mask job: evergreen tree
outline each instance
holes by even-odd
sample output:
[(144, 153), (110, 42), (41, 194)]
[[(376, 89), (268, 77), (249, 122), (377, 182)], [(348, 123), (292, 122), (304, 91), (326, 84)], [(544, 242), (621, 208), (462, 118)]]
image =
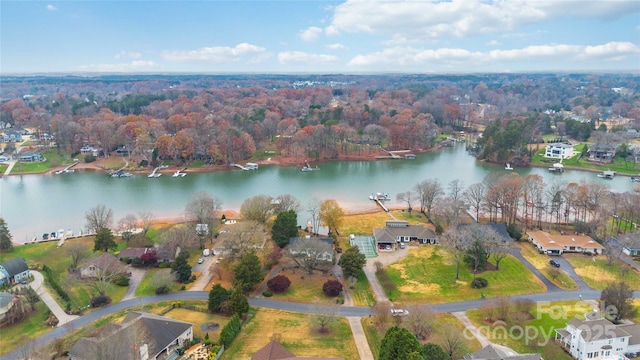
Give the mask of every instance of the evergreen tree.
[(408, 329), (394, 326), (389, 328), (381, 342), (379, 357), (379, 360), (387, 360), (410, 359), (412, 358), (413, 353), (423, 354), (423, 350), (417, 338)]
[(95, 236), (94, 251), (102, 250), (108, 252), (110, 248), (116, 250), (117, 246), (114, 237), (110, 229), (106, 228), (100, 228)]
[(442, 347), (437, 344), (431, 343), (427, 343), (423, 345), (423, 350), (424, 358), (428, 360), (449, 360), (450, 358), (442, 348)]
[(11, 251), (13, 247), (12, 240), (12, 236), (4, 219), (0, 217), (0, 250), (6, 250)]
[(191, 266), (187, 263), (185, 252), (181, 251), (177, 257), (174, 263), (173, 272), (177, 273), (177, 281), (182, 282), (188, 282), (191, 277), (192, 272)]
[(208, 308), (210, 312), (216, 312), (220, 311), (222, 303), (229, 299), (229, 291), (223, 287), (219, 284), (215, 284), (212, 288), (209, 293)]
[(366, 258), (364, 254), (360, 252), (358, 246), (353, 246), (345, 251), (340, 257), (338, 264), (342, 267), (343, 272), (346, 278), (352, 277), (356, 278), (366, 263)]
[(298, 236), (298, 232), (297, 215), (294, 210), (287, 210), (279, 213), (276, 218), (273, 224), (271, 232), (272, 238), (280, 248), (284, 248), (285, 246), (289, 244), (289, 239)]
[(260, 260), (253, 250), (243, 255), (238, 264), (234, 268), (234, 285), (237, 287), (241, 287), (242, 291), (248, 291), (263, 280), (264, 276)]
[(249, 311), (249, 305), (247, 297), (243, 294), (241, 288), (234, 288), (231, 295), (230, 302), (230, 307), (234, 315), (241, 316)]

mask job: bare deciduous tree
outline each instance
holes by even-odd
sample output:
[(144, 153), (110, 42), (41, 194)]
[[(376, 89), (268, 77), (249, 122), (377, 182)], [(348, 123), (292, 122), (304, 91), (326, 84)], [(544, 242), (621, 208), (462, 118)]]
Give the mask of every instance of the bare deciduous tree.
[(456, 224), (452, 224), (443, 234), (440, 239), (440, 244), (448, 250), (452, 255), (454, 259), (456, 268), (456, 275), (455, 279), (458, 280), (459, 278), (459, 274), (460, 264), (464, 258), (464, 254), (466, 250), (470, 243), (470, 241), (458, 231), (458, 227)]
[(405, 191), (407, 192), (402, 192), (397, 194), (396, 199), (398, 202), (402, 202), (407, 204), (407, 209), (408, 213), (412, 213), (413, 206), (412, 205), (413, 203), (416, 199), (416, 194), (412, 191)]
[(243, 219), (248, 220), (254, 221), (260, 224), (266, 225), (268, 221), (273, 214), (273, 209), (272, 198), (268, 196), (264, 195), (260, 195), (244, 200), (241, 206), (240, 212)]
[(76, 269), (82, 261), (90, 256), (91, 252), (90, 247), (80, 242), (66, 242), (64, 248), (67, 255), (71, 257), (72, 262), (71, 267), (74, 269)]
[(291, 194), (284, 194), (277, 197), (275, 202), (274, 209), (276, 213), (284, 212), (285, 211), (292, 210), (296, 213), (300, 211), (301, 206), (299, 200)]
[(265, 226), (258, 222), (249, 220), (240, 222), (227, 229), (227, 232), (220, 234), (218, 238), (225, 253), (225, 258), (229, 263), (241, 258), (250, 251), (256, 251), (260, 253), (264, 246), (267, 236)]
[(317, 234), (319, 226), (320, 218), (319, 219), (321, 201), (317, 198), (313, 198), (308, 202), (307, 207), (307, 213), (308, 211), (311, 217), (312, 228), (311, 233), (316, 234)]
[(178, 250), (191, 248), (197, 246), (198, 242), (198, 239), (194, 231), (187, 226), (174, 226), (167, 232), (162, 234), (160, 237), (161, 238), (158, 252), (159, 258), (164, 255), (172, 259), (178, 254)]
[(327, 261), (327, 255), (332, 257), (333, 250), (332, 246), (320, 240), (313, 238), (301, 238), (293, 244), (289, 246), (288, 254), (295, 263), (310, 274), (312, 274), (315, 269), (323, 270), (327, 270), (328, 266), (332, 265), (332, 261)]
[(138, 217), (140, 219), (142, 228), (143, 228), (143, 233), (146, 234), (150, 228), (151, 225), (154, 218), (154, 215), (150, 212), (143, 211), (139, 212)]
[(87, 227), (90, 233), (97, 233), (100, 229), (105, 228), (110, 228), (112, 224), (113, 220), (113, 211), (102, 204), (100, 204), (89, 210), (85, 213), (85, 218), (87, 222)]
[(457, 328), (451, 325), (446, 324), (441, 328), (439, 332), (440, 338), (440, 344), (444, 351), (448, 354), (451, 359), (458, 359), (465, 352), (466, 348), (464, 338), (461, 331)]
[(433, 331), (433, 325), (435, 321), (435, 314), (431, 308), (425, 305), (412, 305), (407, 308), (409, 315), (404, 318), (403, 322), (405, 327), (415, 335), (421, 341), (427, 340), (431, 335)]
[(391, 303), (384, 301), (386, 302), (377, 302), (371, 309), (371, 315), (373, 316), (375, 325), (380, 328), (382, 328), (388, 324), (391, 317), (390, 313), (391, 307)]
[(189, 221), (194, 221), (201, 224), (207, 224), (212, 225), (222, 205), (222, 200), (212, 196), (206, 191), (196, 193), (191, 196), (186, 206), (185, 211), (186, 216)]
[(312, 307), (312, 312), (309, 317), (309, 319), (311, 326), (321, 333), (325, 333), (330, 331), (331, 327), (337, 323), (338, 307), (334, 305), (323, 305), (316, 302)]
[(444, 193), (442, 187), (441, 183), (436, 179), (427, 179), (417, 184), (414, 189), (417, 195), (420, 202), (420, 209), (421, 213), (425, 214), (430, 219), (432, 209), (436, 202)]

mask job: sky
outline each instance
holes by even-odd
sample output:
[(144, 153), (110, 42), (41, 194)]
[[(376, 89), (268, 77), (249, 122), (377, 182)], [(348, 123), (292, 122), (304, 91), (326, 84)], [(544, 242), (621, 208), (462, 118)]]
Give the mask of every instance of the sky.
[(16, 1), (0, 0), (0, 75), (41, 73), (410, 73), (547, 72), (640, 72), (640, 1), (522, 0), (380, 1), (369, 0), (325, 1), (140, 1), (136, 0), (84, 1)]

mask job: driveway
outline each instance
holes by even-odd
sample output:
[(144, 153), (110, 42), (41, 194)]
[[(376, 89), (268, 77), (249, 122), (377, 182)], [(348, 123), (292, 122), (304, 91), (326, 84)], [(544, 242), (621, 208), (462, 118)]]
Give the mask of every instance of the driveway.
[(547, 292), (564, 291), (554, 284), (549, 280), (523, 256), (522, 256), (521, 252), (519, 248), (513, 248), (509, 250), (509, 253), (515, 257), (531, 271), (539, 280), (543, 282), (547, 289)]
[(564, 257), (560, 256), (553, 256), (548, 259), (553, 259), (557, 261), (560, 265), (560, 269), (569, 275), (578, 285), (580, 290), (594, 290), (590, 286), (586, 284), (582, 278), (576, 273), (572, 265)]
[(211, 280), (213, 275), (210, 270), (211, 266), (214, 261), (215, 256), (201, 256), (205, 261), (201, 264), (197, 264), (192, 267), (192, 272), (200, 272), (201, 274), (196, 279), (193, 284), (188, 291), (204, 291), (204, 290)]
[(43, 285), (44, 279), (42, 274), (37, 271), (32, 270), (29, 272), (33, 275), (34, 279), (29, 285), (33, 288), (40, 297), (40, 298), (47, 306), (56, 317), (59, 321), (58, 325), (59, 327), (77, 318), (77, 315), (68, 315), (59, 305), (53, 298), (49, 293), (47, 289)]
[(363, 269), (376, 298), (377, 302), (390, 302), (375, 274), (376, 271), (375, 266), (375, 262), (380, 262), (383, 266), (387, 266), (398, 261), (406, 256), (410, 247), (409, 245), (403, 249), (398, 249), (394, 251), (378, 251), (378, 257), (367, 259), (367, 263)]
[(132, 274), (129, 278), (129, 284), (125, 294), (121, 300), (127, 300), (135, 298), (135, 293), (139, 285), (144, 277), (146, 273), (146, 269), (136, 268), (130, 266), (126, 269)]

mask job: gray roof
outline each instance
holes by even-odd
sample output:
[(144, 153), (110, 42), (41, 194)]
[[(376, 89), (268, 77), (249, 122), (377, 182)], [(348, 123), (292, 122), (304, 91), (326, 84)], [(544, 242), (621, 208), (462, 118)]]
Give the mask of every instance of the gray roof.
[(193, 324), (165, 317), (144, 312), (130, 311), (123, 321), (123, 325), (124, 325), (130, 322), (141, 321), (144, 326), (155, 343), (157, 351), (160, 352), (168, 346), (187, 330), (193, 326)]
[(0, 307), (4, 307), (8, 305), (12, 300), (14, 296), (14, 295), (11, 294), (6, 292), (0, 292)]
[(577, 329), (583, 329), (581, 335), (585, 342), (607, 339), (618, 338), (632, 336), (620, 327), (605, 319), (589, 320), (582, 321), (576, 318), (574, 318), (567, 323)]
[(460, 229), (465, 227), (468, 226), (484, 226), (489, 227), (495, 231), (498, 235), (500, 235), (504, 242), (505, 241), (511, 241), (512, 239), (508, 232), (507, 233), (507, 228), (505, 224), (503, 223), (488, 222), (490, 223), (479, 224), (481, 223), (464, 224), (460, 224), (458, 228)]
[(464, 356), (465, 360), (526, 360), (538, 360), (542, 359), (540, 354), (519, 354), (513, 350), (507, 347), (495, 344), (490, 344), (475, 352)]
[(312, 237), (308, 238), (304, 237), (296, 237), (294, 238), (290, 238), (289, 243), (289, 245), (292, 245), (301, 240), (306, 239), (310, 239), (320, 241), (327, 244), (331, 250), (333, 247), (334, 240), (331, 238), (316, 238)]
[(10, 277), (12, 277), (28, 270), (28, 268), (25, 258), (18, 257), (5, 262), (0, 264), (6, 270)]
[(640, 344), (640, 325), (636, 324), (625, 324), (617, 326), (620, 328), (631, 335), (631, 337), (628, 342), (628, 345), (631, 346)]
[(437, 234), (433, 231), (420, 225), (409, 225), (406, 227), (390, 227), (378, 228), (374, 229), (374, 235), (378, 243), (382, 243), (395, 242), (399, 236), (403, 236), (415, 238), (420, 239), (435, 239)]

